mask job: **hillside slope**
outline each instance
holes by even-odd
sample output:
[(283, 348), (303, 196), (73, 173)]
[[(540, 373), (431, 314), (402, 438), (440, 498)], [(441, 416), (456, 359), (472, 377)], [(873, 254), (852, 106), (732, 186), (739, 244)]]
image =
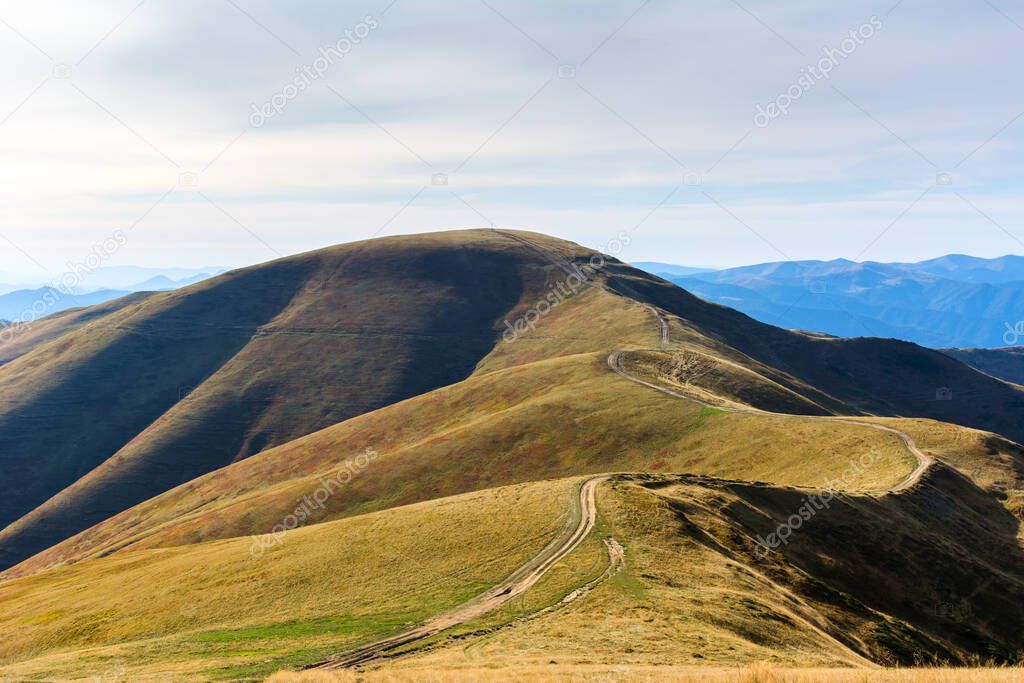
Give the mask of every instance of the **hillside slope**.
[(991, 376), (1024, 386), (1024, 345), (1006, 348), (992, 349), (942, 349), (944, 353)]
[(21, 580), (0, 583), (0, 628), (9, 635), (0, 642), (0, 679), (91, 679), (116, 665), (136, 664), (117, 679), (160, 681), (258, 680), (285, 662), (308, 663), (364, 639), (376, 637), (454, 605), (503, 578), (552, 539), (566, 520), (573, 480), (536, 483), (429, 502), (295, 530), (258, 560), (251, 557), (249, 539), (241, 538), (158, 551), (125, 552)]
[(150, 295), (147, 291), (128, 295), (109, 302), (82, 308), (62, 311), (28, 323), (12, 323), (8, 325), (0, 324), (0, 365), (5, 364), (31, 351), (36, 347), (48, 341), (115, 312), (125, 307), (142, 301)]
[[(835, 495), (777, 548), (762, 545), (819, 491), (679, 475), (619, 475), (598, 490), (599, 530), (519, 599), (432, 638), (425, 649), (389, 665), (432, 679), (433, 672), (480, 666), (517, 668), (553, 662), (573, 666), (612, 662), (622, 667), (767, 662), (804, 666), (851, 666), (968, 663), (980, 655), (1005, 663), (1024, 645), (1024, 577), (1020, 525), (991, 492), (944, 464), (908, 491), (895, 495)], [(0, 584), (0, 624), (14, 635), (0, 646), (0, 674), (27, 679), (88, 677), (116, 662), (130, 680), (253, 680), (284, 666), (301, 667), (423, 622), (494, 585), (546, 546), (568, 519), (574, 480), (554, 480), (483, 491), (285, 531), (262, 554), (252, 555), (252, 539), (238, 538), (147, 550), (124, 550)], [(621, 562), (608, 555), (608, 547), (622, 548)]]
[[(467, 673), (486, 665), (490, 670), (512, 672), (544, 666), (567, 677), (596, 665), (613, 666), (619, 680), (645, 680), (646, 667), (734, 666), (764, 661), (781, 665), (858, 667), (857, 681), (881, 681), (864, 662), (905, 666), (933, 663), (960, 666), (982, 654), (996, 661), (1013, 661), (1024, 644), (1024, 583), (1022, 546), (1014, 534), (1020, 523), (968, 480), (942, 467), (911, 492), (881, 498), (845, 496), (819, 512), (783, 545), (769, 550), (759, 544), (806, 503), (809, 492), (694, 477), (624, 477), (608, 486), (602, 499), (603, 533), (621, 542), (625, 549), (624, 569), (580, 600), (465, 641), (471, 629), (451, 634), (431, 649), (383, 666), (381, 673), (428, 678), (436, 672)], [(474, 624), (477, 635), (491, 624)], [(730, 680), (791, 680), (753, 677)]]
[[(239, 459), (366, 412), (465, 378), (500, 338), (501, 323), (524, 296), (536, 297), (552, 266), (515, 241), (483, 230), (354, 243), (233, 272), (179, 291), (156, 294), (38, 346), (0, 368), (0, 467), (7, 489), (0, 501), (0, 525), (10, 524), (107, 461), (118, 464), (116, 477), (92, 480), (87, 507), (51, 500), (44, 527), (25, 529), (26, 553), (41, 549), (154, 495)], [(0, 545), (0, 567), (20, 559), (5, 542)]]
[[(40, 345), (0, 368), (0, 470), (10, 474), (11, 492), (0, 504), (0, 568), (8, 567), (130, 507), (216, 469), (345, 420), (481, 373), (578, 353), (603, 353), (624, 343), (639, 347), (657, 345), (644, 304), (654, 304), (671, 315), (676, 339), (762, 379), (775, 393), (768, 405), (757, 405), (758, 390), (743, 400), (770, 410), (822, 414), (916, 415), (957, 422), (1024, 440), (1020, 409), (1023, 392), (938, 353), (894, 341), (821, 339), (760, 324), (737, 312), (701, 300), (667, 282), (570, 243), (530, 233), (478, 230), (382, 239), (323, 250), (227, 274), (180, 291), (154, 295)], [(593, 262), (588, 279), (598, 286), (568, 293), (564, 285)], [(567, 292), (545, 315), (537, 300)], [(791, 402), (785, 409), (776, 405), (783, 395)], [(550, 473), (576, 473), (573, 465)], [(389, 497), (376, 495), (377, 507)]]
[[(20, 563), (0, 574), (0, 612), (16, 636), (0, 646), (0, 672), (17, 678), (92, 676), (103, 662), (129, 661), (132, 677), (247, 680), (269, 673), (268, 667), (308, 665), (383, 637), (400, 635), (484, 591), (497, 589), (524, 557), (534, 557), (583, 498), (571, 495), (569, 512), (558, 504), (580, 475), (598, 474), (597, 529), (526, 593), (422, 642), (457, 664), (457, 652), (496, 645), (488, 660), (535, 663), (586, 658), (645, 664), (768, 660), (801, 665), (967, 663), (980, 655), (1011, 662), (1023, 644), (1024, 450), (1002, 436), (925, 419), (868, 416), (934, 410), (917, 396), (936, 377), (978, 392), (964, 418), (1014, 431), (1021, 392), (952, 358), (885, 340), (828, 340), (768, 327), (610, 260), (587, 286), (542, 313), (536, 302), (595, 255), (576, 246), (533, 234), (482, 231), (384, 241), (397, 255), (381, 259), (381, 242), (366, 246), (375, 266), (408, 272), (424, 242), (475, 278), (512, 281), (516, 301), (501, 304), (499, 318), (448, 327), (489, 339), (486, 347), (456, 354), (462, 376), (229, 463), (111, 514), (110, 497), (143, 490), (173, 464), (189, 418), (239, 428), (189, 395), (124, 449), (0, 532), (0, 548)], [(307, 334), (286, 323), (324, 306), (322, 312), (360, 310), (342, 296), (304, 294), (305, 284), (199, 389), (201, 398), (251, 382), (288, 378), (280, 433), (294, 421), (295, 397), (343, 396), (307, 370), (323, 359), (308, 360), (300, 343), (274, 345), (274, 336)], [(436, 280), (419, 273), (397, 294), (383, 281), (360, 275), (394, 297), (372, 302), (381, 318), (397, 309), (446, 340), (418, 317), (471, 295), (442, 295)], [(377, 328), (357, 335), (372, 371), (390, 367), (405, 349)], [(28, 361), (47, 358), (90, 325), (63, 333), (7, 365), (31, 377)], [(129, 307), (94, 322), (101, 333)], [(812, 496), (830, 503), (803, 517)], [(74, 521), (103, 520), (73, 535)], [(318, 348), (320, 330), (310, 335), (309, 357)], [(493, 306), (497, 294), (472, 280)], [(437, 366), (448, 346), (429, 349)]]
[[(610, 266), (609, 285), (627, 296), (654, 305), (675, 316), (681, 337), (703, 345), (711, 338), (725, 355), (738, 353), (796, 379), (839, 402), (855, 413), (889, 416), (920, 416), (996, 432), (1019, 442), (1024, 440), (1024, 390), (979, 372), (942, 353), (897, 340), (868, 338), (843, 339), (829, 338), (771, 327), (729, 308), (708, 303), (669, 282), (628, 269)], [(787, 387), (801, 394), (801, 388), (782, 382)]]
[[(497, 371), (376, 411), (276, 448), (197, 479), (117, 515), (17, 565), (2, 576), (24, 575), (57, 564), (106, 554), (114, 550), (173, 546), (207, 540), (270, 532), (299, 507), (305, 524), (490, 487), (543, 478), (612, 471), (693, 472), (732, 478), (813, 486), (835, 478), (843, 489), (883, 488), (899, 481), (915, 464), (898, 438), (852, 425), (801, 421), (770, 415), (736, 415), (707, 410), (624, 382), (608, 371), (603, 353), (555, 359)], [(314, 507), (302, 503), (338, 476), (345, 481)], [(873, 454), (871, 465), (846, 476), (852, 455)], [(22, 539), (20, 522), (6, 531), (3, 539), (11, 545)], [(369, 450), (375, 453), (372, 464), (360, 468), (356, 461)], [(76, 508), (88, 502), (66, 497)], [(49, 505), (38, 510), (42, 524)]]

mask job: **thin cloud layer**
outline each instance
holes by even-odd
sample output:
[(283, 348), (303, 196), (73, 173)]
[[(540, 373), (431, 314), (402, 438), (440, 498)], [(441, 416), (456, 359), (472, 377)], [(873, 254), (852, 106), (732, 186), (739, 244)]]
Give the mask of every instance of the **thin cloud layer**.
[[(635, 234), (626, 257), (724, 266), (789, 257), (912, 260), (954, 251), (994, 255), (1024, 250), (1017, 149), (1024, 134), (1024, 104), (1013, 89), (1024, 54), (1024, 16), (982, 1), (936, 6), (912, 0), (871, 8), (859, 3), (637, 3), (379, 2), (290, 4), (244, 1), (134, 2), (1, 4), (0, 129), (5, 200), (0, 206), (0, 277), (45, 280), (119, 229), (129, 240), (110, 262), (149, 265), (243, 264), (334, 243), (380, 235), (493, 223), (547, 231), (597, 248), (623, 229)], [(773, 104), (786, 106), (766, 123), (756, 113)], [(827, 76), (812, 76), (825, 58), (832, 61)]]

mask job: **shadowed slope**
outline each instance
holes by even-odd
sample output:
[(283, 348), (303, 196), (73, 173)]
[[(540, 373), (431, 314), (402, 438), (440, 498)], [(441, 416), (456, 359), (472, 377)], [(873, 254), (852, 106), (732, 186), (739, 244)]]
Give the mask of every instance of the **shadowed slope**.
[[(799, 516), (812, 491), (687, 476), (622, 477), (605, 488), (600, 507), (604, 517), (603, 531), (625, 547), (625, 569), (581, 600), (467, 642), (458, 632), (431, 650), (387, 664), (381, 671), (429, 678), (432, 672), (470, 670), (484, 663), (494, 671), (507, 672), (555, 662), (564, 668), (614, 662), (617, 676), (633, 666), (732, 665), (765, 661), (794, 666), (868, 666), (868, 662), (903, 666), (933, 662), (958, 665), (979, 660), (1016, 661), (1023, 646), (1024, 548), (1018, 537), (1020, 525), (993, 496), (948, 467), (938, 466), (916, 487), (894, 496), (836, 496), (806, 519)], [(769, 549), (758, 543), (791, 521), (794, 514), (799, 519), (785, 543)], [(875, 670), (861, 667), (857, 680), (880, 681)]]
[[(845, 339), (818, 337), (765, 325), (731, 309), (706, 302), (667, 282), (627, 267), (611, 265), (609, 283), (613, 289), (638, 300), (648, 302), (677, 317), (682, 334), (673, 333), (673, 338), (706, 346), (710, 340), (725, 357), (740, 354), (775, 371), (774, 381), (835, 412), (854, 412), (890, 416), (920, 416), (996, 432), (1018, 441), (1024, 441), (1024, 390), (977, 371), (940, 352), (895, 340), (867, 338)], [(813, 387), (814, 395), (807, 395), (806, 388)], [(831, 399), (831, 405), (821, 399), (822, 395)]]
[[(8, 522), (47, 496), (69, 488), (0, 533), (0, 567), (9, 566), (139, 502), (224, 465), (383, 406), (480, 373), (577, 353), (605, 352), (620, 345), (656, 346), (658, 337), (639, 302), (652, 303), (674, 315), (672, 344), (694, 347), (711, 360), (720, 386), (733, 386), (739, 400), (761, 407), (820, 414), (922, 415), (1024, 436), (1019, 403), (1024, 393), (938, 353), (892, 341), (820, 339), (763, 325), (734, 311), (704, 302), (664, 281), (607, 258), (593, 277), (600, 287), (586, 287), (544, 315), (537, 303), (597, 255), (570, 243), (530, 233), (477, 230), (383, 239), (341, 246), (248, 269), (131, 306), (89, 328), (64, 335), (0, 369), (0, 393), (12, 398), (0, 419), (4, 471), (15, 472), (31, 460), (30, 484), (2, 510)], [(500, 343), (506, 320), (534, 315), (520, 337)], [(376, 507), (402, 499), (393, 486), (368, 495)], [(436, 490), (450, 492), (493, 484), (482, 480)], [(54, 427), (46, 418), (53, 411), (68, 416)], [(483, 450), (508, 449), (506, 442), (494, 441)], [(572, 467), (547, 470), (550, 474), (576, 472)]]
[(983, 372), (997, 378), (1020, 385), (1024, 385), (1024, 345), (999, 349), (943, 349), (942, 352)]
[[(306, 523), (339, 515), (349, 515), (465, 491), (547, 477), (614, 471), (685, 471), (815, 486), (848, 470), (851, 454), (876, 453), (875, 464), (842, 484), (849, 488), (883, 488), (897, 483), (914, 467), (914, 460), (897, 437), (858, 426), (769, 415), (733, 415), (705, 409), (621, 380), (607, 369), (604, 350), (513, 366), (473, 376), (460, 383), (375, 411), (281, 446), (195, 480), (122, 513), (12, 569), (7, 575), (30, 573), (48, 565), (126, 548), (164, 546), (270, 531), (347, 462), (370, 448), (379, 454), (373, 465), (358, 473), (320, 507), (309, 511)], [(557, 309), (535, 333), (545, 338), (526, 337), (496, 349), (482, 365), (496, 365), (536, 352), (536, 345), (570, 333), (578, 335), (564, 343), (601, 347), (611, 328), (623, 339), (649, 344), (656, 335), (649, 312), (639, 305), (593, 288)], [(596, 320), (605, 314), (622, 326), (575, 328), (578, 318)], [(588, 329), (598, 337), (585, 341)]]
[(158, 294), (54, 340), (0, 368), (0, 466), (12, 492), (0, 502), (0, 523), (10, 523), (64, 488), (70, 488), (0, 534), (0, 566), (7, 566), (141, 501), (226, 464), (360, 414), (462, 379), (500, 338), (500, 322), (524, 296), (537, 296), (552, 266), (515, 241), (488, 231), (463, 231), (353, 243), (231, 273), (177, 292)]
[(293, 295), (305, 269), (300, 263), (270, 270), (270, 277), (260, 277), (258, 270), (243, 271), (194, 288), (185, 295), (156, 295), (105, 317), (88, 326), (53, 339), (0, 368), (0, 468), (8, 487), (0, 503), (0, 523), (9, 523), (73, 482), (110, 456), (180, 400), (183, 388), (200, 384), (248, 342), (256, 328), (275, 316)]

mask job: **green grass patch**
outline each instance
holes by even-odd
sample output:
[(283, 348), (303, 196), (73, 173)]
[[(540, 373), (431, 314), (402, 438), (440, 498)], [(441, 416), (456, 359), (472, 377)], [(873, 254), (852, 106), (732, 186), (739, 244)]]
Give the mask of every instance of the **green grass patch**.
[(623, 570), (611, 577), (609, 581), (610, 585), (621, 592), (626, 594), (635, 599), (641, 601), (646, 599), (647, 587), (627, 570)]
[(301, 669), (324, 659), (333, 654), (337, 654), (339, 650), (334, 647), (320, 647), (299, 650), (277, 656), (273, 656), (258, 662), (220, 668), (207, 671), (206, 674), (211, 681), (255, 682), (264, 680), (271, 675), (280, 670), (292, 670)]
[(302, 638), (321, 636), (340, 636), (359, 635), (368, 632), (382, 632), (400, 627), (411, 619), (411, 614), (377, 614), (375, 615), (346, 615), (327, 617), (306, 621), (292, 621), (248, 628), (211, 630), (194, 634), (189, 640), (202, 643), (233, 643)]

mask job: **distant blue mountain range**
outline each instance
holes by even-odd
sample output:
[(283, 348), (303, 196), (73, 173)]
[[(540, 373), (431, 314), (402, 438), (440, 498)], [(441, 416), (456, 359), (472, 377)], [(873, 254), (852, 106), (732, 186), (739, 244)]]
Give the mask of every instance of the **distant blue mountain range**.
[(0, 285), (0, 321), (28, 322), (65, 310), (104, 303), (134, 292), (145, 291), (162, 291), (175, 289), (199, 282), (222, 272), (224, 268), (209, 268), (197, 273), (195, 269), (160, 269), (136, 267), (114, 267), (99, 269), (89, 274), (88, 281), (83, 281), (82, 286), (70, 291), (52, 286), (19, 288), (14, 285)]
[(1018, 256), (985, 259), (961, 255), (952, 255), (916, 263), (853, 262), (848, 260), (779, 262), (714, 271), (648, 263), (635, 265), (673, 282), (703, 298), (739, 310), (755, 318), (774, 325), (847, 337), (869, 336), (898, 338), (934, 348), (993, 348), (1024, 344), (1024, 257)]

